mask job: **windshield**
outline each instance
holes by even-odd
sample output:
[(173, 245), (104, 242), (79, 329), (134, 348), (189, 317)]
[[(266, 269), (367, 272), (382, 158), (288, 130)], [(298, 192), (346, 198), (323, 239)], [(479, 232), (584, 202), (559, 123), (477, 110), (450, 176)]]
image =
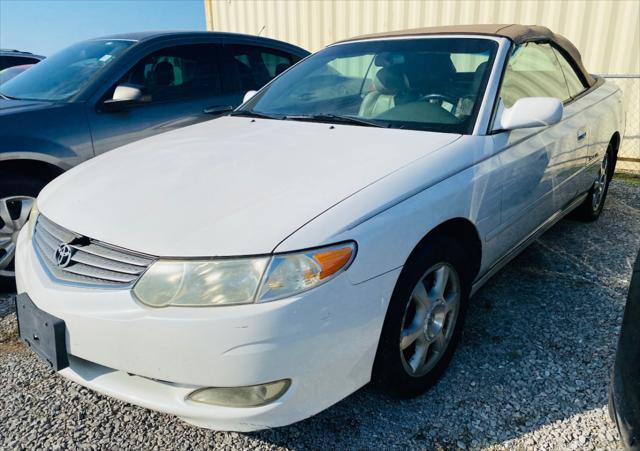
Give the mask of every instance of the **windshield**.
[(331, 46), (313, 55), (290, 69), (234, 114), (253, 114), (281, 119), (330, 121), (337, 119), (357, 125), (355, 119), (384, 127), (459, 133), (471, 133), (497, 47), (496, 41), (480, 38), (437, 38), (400, 39), (356, 42)]
[(40, 62), (28, 70), (0, 85), (0, 93), (4, 96), (17, 99), (63, 101), (71, 98), (76, 94), (101, 71), (113, 61), (125, 50), (132, 45), (134, 41), (112, 40), (94, 40), (79, 43), (67, 48)]

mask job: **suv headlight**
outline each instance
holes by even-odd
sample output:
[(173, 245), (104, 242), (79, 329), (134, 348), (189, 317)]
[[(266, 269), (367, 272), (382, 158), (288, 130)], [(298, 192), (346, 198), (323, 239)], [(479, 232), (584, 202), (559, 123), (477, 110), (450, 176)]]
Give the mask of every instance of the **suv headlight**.
[(300, 252), (248, 258), (195, 259), (191, 260), (163, 259), (154, 262), (133, 287), (133, 293), (142, 303), (154, 307), (179, 306), (208, 306), (242, 304), (275, 300), (301, 293), (328, 281), (347, 268), (355, 256), (356, 244), (352, 242)]

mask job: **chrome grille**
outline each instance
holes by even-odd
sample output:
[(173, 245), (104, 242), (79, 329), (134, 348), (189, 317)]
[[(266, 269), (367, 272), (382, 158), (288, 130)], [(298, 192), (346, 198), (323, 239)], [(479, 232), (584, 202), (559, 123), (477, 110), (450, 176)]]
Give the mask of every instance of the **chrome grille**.
[[(122, 249), (92, 240), (65, 229), (41, 215), (37, 219), (34, 231), (34, 246), (43, 264), (53, 277), (61, 281), (75, 284), (117, 288), (125, 288), (133, 284), (156, 258)], [(72, 255), (67, 266), (61, 267), (57, 264), (55, 256), (59, 245), (67, 244), (72, 250)]]

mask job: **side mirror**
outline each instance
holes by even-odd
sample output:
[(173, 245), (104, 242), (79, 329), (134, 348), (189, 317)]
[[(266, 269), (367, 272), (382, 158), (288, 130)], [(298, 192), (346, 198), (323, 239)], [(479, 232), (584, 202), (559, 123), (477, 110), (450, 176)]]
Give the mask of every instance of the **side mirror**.
[(258, 91), (253, 90), (249, 90), (251, 91), (246, 92), (243, 98), (243, 103), (244, 103), (250, 100), (257, 92)]
[(563, 116), (563, 104), (559, 99), (550, 97), (529, 97), (520, 99), (510, 108), (504, 108), (502, 102), (500, 102), (494, 130), (511, 130), (552, 125), (561, 121)]
[(119, 85), (115, 88), (114, 93), (111, 99), (108, 99), (103, 102), (103, 106), (106, 111), (118, 111), (123, 109), (124, 107), (136, 104), (145, 103), (151, 100), (150, 96), (145, 96), (139, 87), (132, 85), (122, 84), (124, 85)]

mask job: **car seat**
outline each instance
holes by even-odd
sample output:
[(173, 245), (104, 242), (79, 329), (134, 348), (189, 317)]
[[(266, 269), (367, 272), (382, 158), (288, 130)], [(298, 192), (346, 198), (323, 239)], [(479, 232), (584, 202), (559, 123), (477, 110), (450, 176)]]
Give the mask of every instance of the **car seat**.
[(154, 85), (159, 86), (167, 86), (171, 85), (174, 81), (174, 68), (172, 64), (166, 61), (159, 62), (155, 67), (154, 66), (152, 79)]
[(359, 116), (366, 117), (374, 117), (395, 107), (397, 103), (401, 103), (404, 96), (408, 93), (409, 87), (407, 78), (399, 63), (391, 66), (379, 69), (374, 78), (373, 84), (374, 90), (368, 93), (364, 98), (361, 104), (359, 112)]

